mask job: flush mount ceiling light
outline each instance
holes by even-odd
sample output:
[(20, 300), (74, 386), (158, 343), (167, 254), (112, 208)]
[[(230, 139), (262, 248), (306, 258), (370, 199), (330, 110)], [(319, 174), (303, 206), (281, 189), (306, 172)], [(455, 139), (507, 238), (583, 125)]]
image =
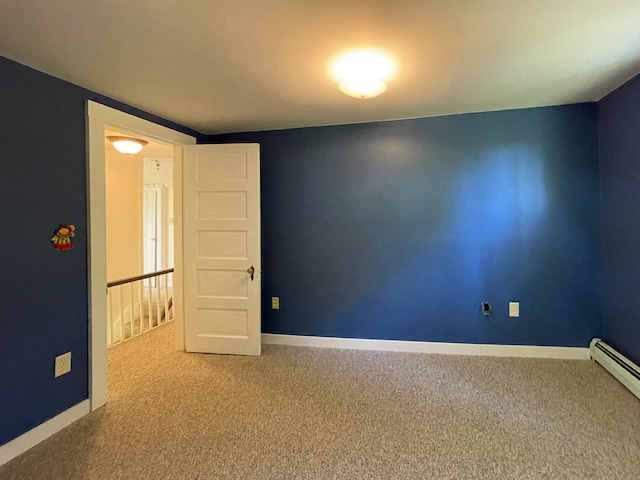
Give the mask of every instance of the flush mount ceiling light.
[(339, 89), (347, 95), (361, 99), (372, 98), (384, 93), (387, 89), (386, 82), (394, 76), (396, 71), (396, 64), (392, 56), (382, 51), (371, 49), (359, 49), (345, 52), (336, 57), (330, 66), (330, 72), (333, 78), (339, 82)]
[(150, 143), (144, 140), (130, 137), (120, 136), (107, 136), (106, 138), (111, 142), (116, 150), (122, 153), (127, 154), (135, 154), (141, 151), (143, 147)]

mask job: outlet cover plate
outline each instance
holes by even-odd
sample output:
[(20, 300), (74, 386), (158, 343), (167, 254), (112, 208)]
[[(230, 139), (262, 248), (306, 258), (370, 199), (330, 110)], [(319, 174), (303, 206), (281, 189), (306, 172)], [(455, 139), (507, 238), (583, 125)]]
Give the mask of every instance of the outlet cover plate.
[(509, 316), (512, 317), (519, 317), (519, 302), (509, 302)]
[(272, 297), (272, 309), (275, 310), (279, 310), (279, 297)]
[(71, 371), (71, 352), (67, 352), (67, 353), (60, 355), (55, 358), (55, 370), (54, 374), (55, 378), (59, 377)]

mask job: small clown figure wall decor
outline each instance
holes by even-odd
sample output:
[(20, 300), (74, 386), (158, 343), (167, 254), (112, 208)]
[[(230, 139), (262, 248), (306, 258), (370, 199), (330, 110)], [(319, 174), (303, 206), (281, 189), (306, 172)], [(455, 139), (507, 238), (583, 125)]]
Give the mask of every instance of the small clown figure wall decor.
[(72, 248), (71, 238), (74, 237), (75, 227), (74, 225), (70, 225), (60, 224), (58, 228), (55, 231), (53, 236), (51, 240), (56, 250), (68, 250)]

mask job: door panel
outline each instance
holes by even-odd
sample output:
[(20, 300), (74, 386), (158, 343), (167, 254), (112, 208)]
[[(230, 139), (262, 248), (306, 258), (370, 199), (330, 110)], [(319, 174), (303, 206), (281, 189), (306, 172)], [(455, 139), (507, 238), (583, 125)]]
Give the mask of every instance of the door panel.
[(198, 258), (208, 259), (226, 259), (226, 258), (247, 260), (248, 256), (247, 231), (198, 231), (197, 252)]
[[(259, 146), (255, 144), (209, 145), (189, 146), (184, 148), (183, 192), (184, 226), (184, 270), (185, 344), (187, 351), (193, 352), (259, 355), (261, 342), (260, 208), (259, 181)], [(253, 278), (248, 271), (252, 266), (254, 270)]]

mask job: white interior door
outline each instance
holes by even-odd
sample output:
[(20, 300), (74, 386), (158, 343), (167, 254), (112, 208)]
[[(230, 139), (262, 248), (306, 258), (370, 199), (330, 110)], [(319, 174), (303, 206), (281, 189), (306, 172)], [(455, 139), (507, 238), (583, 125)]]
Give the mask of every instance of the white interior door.
[(151, 273), (160, 269), (158, 264), (159, 254), (157, 246), (159, 237), (159, 220), (158, 197), (158, 189), (152, 186), (144, 185), (143, 188), (143, 250), (144, 268), (143, 273)]
[[(149, 185), (143, 185), (143, 273), (151, 273), (160, 270), (160, 245), (163, 241), (160, 229), (160, 211), (158, 199), (160, 194), (158, 187)], [(156, 287), (156, 277), (143, 280), (143, 285)]]
[[(143, 273), (150, 273), (169, 268), (168, 255), (168, 236), (167, 189), (161, 184), (143, 184)], [(156, 286), (157, 277), (143, 280), (144, 285)]]
[(261, 309), (260, 202), (259, 185), (260, 181), (259, 144), (233, 144), (229, 145), (201, 145), (184, 147), (183, 190), (184, 303), (185, 347), (188, 352), (198, 352), (249, 355), (259, 355), (261, 344)]

